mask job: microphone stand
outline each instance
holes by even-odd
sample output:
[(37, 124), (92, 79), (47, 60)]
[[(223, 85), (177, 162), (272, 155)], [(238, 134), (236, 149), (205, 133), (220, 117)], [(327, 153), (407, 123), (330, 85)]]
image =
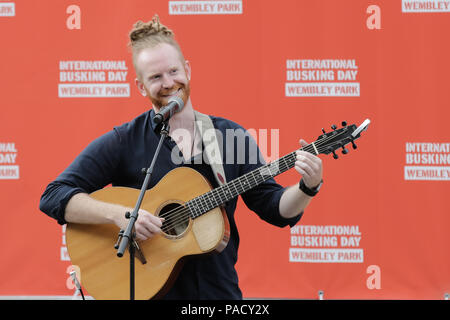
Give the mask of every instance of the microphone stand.
[(139, 248), (134, 238), (135, 236), (134, 227), (143, 198), (147, 189), (154, 166), (163, 142), (168, 135), (170, 127), (167, 120), (163, 122), (160, 132), (161, 136), (155, 153), (149, 168), (143, 168), (143, 172), (145, 171), (146, 175), (137, 201), (134, 209), (132, 213), (126, 212), (125, 217), (130, 220), (125, 230), (120, 230), (117, 243), (114, 248), (118, 249), (117, 256), (122, 257), (127, 246), (129, 247), (130, 261), (130, 300), (135, 300), (135, 267), (134, 262), (136, 248), (140, 255), (140, 259), (143, 264), (146, 264), (145, 258)]

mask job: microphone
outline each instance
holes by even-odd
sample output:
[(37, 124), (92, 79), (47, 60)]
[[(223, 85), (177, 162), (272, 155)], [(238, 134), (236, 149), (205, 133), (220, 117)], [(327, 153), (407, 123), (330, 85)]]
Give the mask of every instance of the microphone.
[(170, 119), (174, 114), (181, 111), (184, 106), (184, 103), (182, 99), (176, 96), (171, 98), (170, 97), (169, 103), (156, 114), (154, 118), (154, 122), (157, 124)]

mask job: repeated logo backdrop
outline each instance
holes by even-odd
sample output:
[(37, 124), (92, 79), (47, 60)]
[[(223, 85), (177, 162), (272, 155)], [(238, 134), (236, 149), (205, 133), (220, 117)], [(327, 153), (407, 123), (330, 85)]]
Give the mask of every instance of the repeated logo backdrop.
[[(358, 148), (336, 159), (324, 155), (324, 185), (298, 225), (292, 228), (279, 229), (261, 221), (239, 201), (236, 213), (241, 239), (237, 268), (244, 297), (273, 298), (316, 298), (321, 290), (325, 299), (442, 299), (450, 290), (450, 256), (448, 247), (450, 228), (450, 139), (448, 128), (450, 92), (448, 83), (450, 46), (447, 39), (450, 28), (450, 0), (396, 0), (306, 1), (302, 0), (171, 1), (51, 0), (32, 1), (0, 1), (0, 70), (1, 74), (0, 153), (0, 201), (2, 216), (0, 271), (0, 295), (16, 296), (31, 295), (71, 296), (75, 290), (68, 277), (72, 268), (65, 244), (65, 229), (38, 210), (39, 199), (46, 185), (58, 175), (90, 141), (117, 125), (130, 120), (151, 106), (137, 91), (134, 82), (135, 75), (127, 45), (127, 33), (137, 20), (148, 21), (157, 12), (162, 22), (173, 29), (192, 67), (192, 101), (196, 110), (231, 119), (252, 130), (270, 160), (274, 154), (281, 156), (297, 148), (300, 137), (312, 142), (333, 124), (340, 125), (341, 121), (359, 124), (368, 117), (373, 122), (357, 143)], [(292, 170), (276, 178), (283, 185), (295, 184), (300, 177)]]

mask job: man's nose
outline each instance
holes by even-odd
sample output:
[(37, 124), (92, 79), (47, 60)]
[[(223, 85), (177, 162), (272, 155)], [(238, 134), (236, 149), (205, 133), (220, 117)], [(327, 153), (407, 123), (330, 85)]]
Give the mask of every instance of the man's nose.
[(163, 80), (162, 84), (163, 88), (170, 88), (174, 86), (174, 81), (170, 75), (164, 75), (162, 80)]

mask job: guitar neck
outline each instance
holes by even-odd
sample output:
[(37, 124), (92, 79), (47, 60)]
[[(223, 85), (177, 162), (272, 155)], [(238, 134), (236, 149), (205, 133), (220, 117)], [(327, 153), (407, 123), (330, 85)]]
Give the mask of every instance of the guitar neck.
[[(219, 206), (243, 193), (284, 172), (294, 167), (296, 159), (296, 152), (294, 151), (276, 160), (247, 173), (229, 182), (210, 191), (187, 202), (186, 205), (190, 212), (191, 218), (195, 219), (205, 213)], [(316, 150), (313, 144), (310, 144), (300, 149), (317, 155)]]

